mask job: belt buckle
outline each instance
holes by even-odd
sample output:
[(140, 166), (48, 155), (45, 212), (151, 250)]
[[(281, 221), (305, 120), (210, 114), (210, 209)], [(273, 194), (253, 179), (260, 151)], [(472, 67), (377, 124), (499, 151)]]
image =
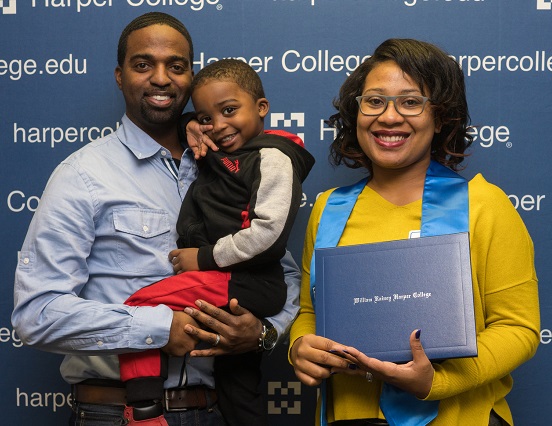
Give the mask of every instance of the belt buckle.
[(188, 411), (188, 408), (172, 408), (170, 407), (170, 403), (169, 390), (165, 388), (164, 393), (163, 404), (166, 412), (181, 412)]

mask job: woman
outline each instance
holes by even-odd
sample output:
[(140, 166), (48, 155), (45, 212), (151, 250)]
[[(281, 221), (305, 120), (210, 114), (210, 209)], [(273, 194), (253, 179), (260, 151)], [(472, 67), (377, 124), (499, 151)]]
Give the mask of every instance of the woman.
[[(513, 424), (512, 415), (504, 398), (512, 387), (511, 371), (532, 357), (539, 343), (539, 309), (533, 245), (525, 226), (506, 195), (479, 174), (467, 184), (466, 205), (470, 241), (478, 356), (431, 363), (423, 351), (419, 330), (413, 330), (410, 340), (414, 360), (401, 365), (369, 358), (357, 350), (315, 335), (315, 314), (311, 298), (310, 279), (311, 261), (317, 235), (325, 235), (326, 225), (319, 225), (324, 209), (333, 190), (329, 190), (319, 197), (313, 209), (306, 234), (302, 265), (303, 273), (300, 313), (292, 328), (289, 355), (297, 376), (305, 385), (316, 386), (326, 379), (326, 405), (322, 418), (334, 425), (381, 424), (386, 415), (389, 424), (407, 424), (399, 420), (392, 420), (392, 410), (381, 409), (380, 398), (383, 389), (400, 389), (435, 408), (436, 418), (413, 424), (450, 425)], [(422, 228), (422, 209), (426, 174), (432, 165), (457, 170), (471, 142), (471, 136), (466, 132), (469, 121), (463, 74), (457, 63), (437, 47), (420, 41), (391, 39), (379, 46), (372, 57), (359, 66), (347, 79), (341, 88), (339, 97), (334, 103), (339, 112), (329, 120), (339, 131), (331, 147), (331, 156), (334, 163), (367, 170), (368, 179), (358, 198), (336, 245), (351, 245), (409, 238)]]

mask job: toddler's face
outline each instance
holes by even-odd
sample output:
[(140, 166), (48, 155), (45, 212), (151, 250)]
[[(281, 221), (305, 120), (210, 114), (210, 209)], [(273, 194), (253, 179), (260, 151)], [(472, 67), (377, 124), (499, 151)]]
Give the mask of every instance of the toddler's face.
[(209, 124), (214, 128), (206, 134), (224, 151), (230, 153), (240, 148), (250, 140), (263, 132), (263, 118), (267, 115), (269, 108), (268, 101), (264, 98), (254, 100), (251, 94), (242, 89), (237, 83), (230, 81), (209, 80), (204, 84), (195, 88), (191, 98), (200, 124)]

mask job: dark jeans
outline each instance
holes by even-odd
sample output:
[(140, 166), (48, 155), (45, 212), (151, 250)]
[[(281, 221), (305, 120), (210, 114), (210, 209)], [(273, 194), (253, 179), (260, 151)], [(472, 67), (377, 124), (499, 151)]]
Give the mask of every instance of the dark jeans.
[(259, 390), (262, 375), (260, 367), (263, 354), (258, 352), (249, 352), (239, 355), (215, 356), (215, 380), (218, 403), (226, 421), (229, 426), (268, 426), (268, 414), (263, 396)]
[[(117, 406), (75, 403), (73, 407), (73, 412), (69, 422), (69, 426), (121, 426), (126, 424), (123, 414), (124, 406)], [(212, 407), (207, 409), (192, 409), (184, 411), (165, 412), (164, 415), (167, 421), (170, 426), (227, 426), (216, 404)]]

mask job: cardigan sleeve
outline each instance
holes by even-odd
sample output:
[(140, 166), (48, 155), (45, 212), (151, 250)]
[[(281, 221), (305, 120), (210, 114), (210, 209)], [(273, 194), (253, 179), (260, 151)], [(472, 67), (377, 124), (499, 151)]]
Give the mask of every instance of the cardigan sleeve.
[(478, 356), (473, 358), (453, 359), (434, 365), (435, 373), (432, 388), (427, 398), (431, 400), (441, 400), (500, 379), (510, 380), (509, 373), (533, 356), (539, 343), (540, 321), (536, 271), (534, 267), (534, 248), (528, 232), (519, 215), (505, 194), (497, 187), (487, 183), (479, 174), (470, 185), (470, 220), (472, 275), (474, 291)]
[(315, 315), (310, 293), (310, 267), (319, 221), (328, 198), (332, 190), (325, 192), (319, 196), (313, 207), (308, 223), (305, 236), (302, 258), (301, 272), (302, 270), (301, 279), (300, 307), (298, 316), (291, 328), (290, 333), (290, 350), (295, 341), (304, 335), (315, 333)]

